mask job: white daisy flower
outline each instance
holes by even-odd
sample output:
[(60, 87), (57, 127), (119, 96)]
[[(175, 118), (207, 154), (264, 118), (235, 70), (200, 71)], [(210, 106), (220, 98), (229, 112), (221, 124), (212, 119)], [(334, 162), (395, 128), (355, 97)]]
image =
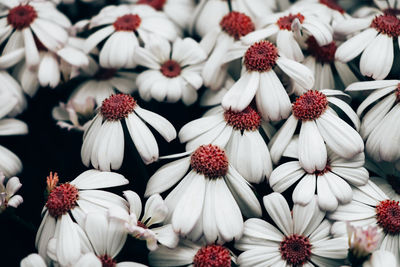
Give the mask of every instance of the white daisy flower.
[(201, 73), (204, 61), (207, 57), (200, 45), (194, 40), (190, 38), (180, 39), (176, 39), (172, 45), (165, 39), (153, 38), (151, 43), (146, 44), (146, 48), (137, 47), (136, 61), (138, 65), (144, 66), (149, 69), (139, 73), (136, 81), (138, 88), (140, 97), (148, 102), (153, 98), (160, 102), (167, 101), (165, 102), (174, 103), (181, 99), (185, 105), (192, 105), (197, 99), (197, 91), (203, 84), (203, 80)]
[[(224, 149), (231, 165), (249, 182), (254, 183), (260, 183), (264, 181), (265, 177), (269, 177), (272, 171), (272, 163), (268, 148), (260, 132), (265, 132), (270, 139), (274, 133), (274, 128), (269, 123), (263, 122), (260, 115), (253, 107), (249, 106), (240, 112), (234, 112), (230, 110), (224, 110), (220, 105), (209, 111), (201, 118), (190, 122), (183, 126), (178, 135), (181, 142), (183, 143), (187, 142), (186, 147), (187, 151), (193, 150), (203, 144), (212, 144), (215, 140)], [(224, 140), (225, 145), (222, 145), (221, 140)]]
[(135, 4), (143, 4), (148, 5), (159, 11), (163, 11), (169, 19), (179, 26), (180, 28), (185, 29), (187, 28), (192, 17), (194, 11), (195, 5), (195, 1), (191, 0), (125, 0), (128, 2)]
[(302, 11), (303, 13), (298, 12), (294, 9), (291, 10), (271, 15), (260, 20), (258, 24), (258, 28), (261, 28), (241, 38), (242, 42), (246, 44), (251, 44), (269, 37), (276, 37), (276, 44), (279, 51), (289, 59), (301, 62), (304, 58), (301, 48), (301, 44), (303, 38), (302, 33), (306, 37), (313, 36), (321, 47), (328, 44), (333, 41), (332, 36), (333, 30), (328, 24), (321, 20), (312, 13), (305, 10)]
[(179, 239), (178, 235), (174, 231), (171, 224), (167, 224), (157, 227), (153, 226), (161, 223), (162, 225), (168, 214), (168, 206), (159, 194), (155, 194), (149, 197), (149, 198), (146, 202), (144, 213), (141, 217), (142, 205), (140, 197), (134, 192), (129, 190), (130, 191), (124, 191), (124, 195), (129, 204), (129, 212), (121, 208), (114, 208), (109, 210), (109, 216), (118, 219), (123, 223), (123, 227), (129, 234), (138, 239), (146, 240), (147, 248), (152, 251), (158, 249), (158, 243), (169, 248), (173, 248), (177, 246)]
[(149, 261), (151, 266), (158, 267), (192, 266), (209, 266), (228, 267), (235, 266), (236, 258), (230, 250), (222, 245), (212, 244), (207, 245), (203, 240), (197, 243), (182, 239), (177, 247), (173, 249), (163, 246), (156, 250), (149, 253)]
[(329, 234), (330, 224), (328, 220), (324, 220), (325, 212), (319, 210), (315, 197), (305, 206), (294, 204), (292, 214), (284, 197), (278, 193), (272, 193), (263, 198), (265, 208), (274, 223), (277, 227), (263, 220), (255, 218), (249, 219), (245, 222), (244, 233), (242, 238), (235, 242), (235, 247), (240, 250), (244, 251), (238, 258), (238, 264), (243, 267), (250, 266), (339, 266), (340, 260), (345, 259), (347, 255), (347, 243), (345, 239), (341, 238), (331, 238)]
[(161, 116), (155, 113), (139, 107), (134, 98), (129, 95), (123, 94), (115, 94), (104, 100), (96, 115), (84, 133), (81, 151), (82, 162), (88, 167), (91, 163), (94, 167), (102, 170), (119, 169), (122, 165), (124, 154), (124, 135), (122, 123), (126, 124), (131, 138), (138, 152), (145, 164), (149, 164), (157, 160), (159, 156), (159, 152), (157, 142), (154, 136), (149, 129), (145, 122), (152, 126), (168, 142), (176, 138), (176, 130), (170, 122)]
[[(359, 81), (348, 65), (335, 59), (335, 54), (337, 47), (335, 40), (324, 46), (319, 46), (314, 37), (311, 36), (306, 39), (306, 50), (308, 54), (302, 63), (312, 71), (315, 78), (314, 89), (318, 90), (328, 88), (341, 88), (346, 87), (352, 83)], [(296, 95), (300, 95), (306, 92), (308, 88), (303, 88), (295, 83), (293, 88)], [(339, 79), (335, 79), (334, 73), (335, 69)]]
[(400, 80), (385, 80), (381, 81), (371, 81), (354, 83), (347, 87), (345, 91), (373, 91), (360, 105), (357, 110), (357, 115), (361, 117), (361, 123), (360, 134), (366, 142), (366, 151), (375, 161), (385, 161), (394, 162), (400, 160), (400, 152), (398, 148), (400, 147), (400, 139), (396, 132), (400, 125), (396, 119), (400, 114), (400, 105), (398, 104), (400, 97)]
[(240, 12), (232, 11), (225, 15), (221, 20), (218, 26), (211, 28), (207, 34), (202, 39), (200, 43), (203, 48), (209, 56), (202, 71), (205, 86), (213, 90), (218, 90), (224, 82), (227, 74), (227, 64), (230, 60), (223, 61), (228, 54), (229, 51), (235, 48), (235, 44), (238, 44), (241, 37), (246, 35), (255, 30), (255, 27), (250, 17)]
[(201, 0), (199, 4), (196, 7), (189, 30), (193, 32), (202, 37), (209, 33), (210, 29), (216, 28), (220, 23), (222, 18), (227, 14), (232, 11), (236, 11), (245, 14), (255, 21), (260, 18), (272, 13), (272, 9), (276, 9), (276, 4), (279, 4), (285, 0), (274, 1), (254, 0), (231, 0), (232, 10), (230, 11), (227, 1), (221, 0)]
[(94, 98), (88, 97), (82, 105), (81, 101), (78, 101), (74, 98), (70, 99), (66, 104), (61, 102), (60, 102), (59, 106), (54, 107), (52, 111), (52, 115), (53, 119), (57, 120), (57, 125), (63, 128), (70, 130), (74, 129), (80, 131), (84, 131), (88, 126), (91, 119), (95, 116), (96, 112), (95, 108), (96, 106)]
[[(321, 210), (329, 211), (333, 211), (337, 208), (339, 204), (346, 204), (350, 202), (353, 194), (350, 185), (357, 186), (361, 186), (366, 184), (369, 178), (369, 173), (364, 167), (364, 153), (361, 153), (349, 159), (344, 159), (336, 155), (328, 148), (327, 151), (327, 160), (323, 169), (309, 172), (302, 168), (299, 161), (290, 161), (282, 164), (274, 169), (269, 179), (269, 184), (274, 191), (281, 193), (285, 191), (299, 180), (299, 182), (295, 187), (292, 196), (293, 202), (297, 204), (304, 205), (308, 204), (313, 199), (315, 192), (317, 195), (317, 201)], [(298, 147), (298, 143), (292, 146)], [(296, 154), (293, 158), (299, 158)]]
[(252, 45), (248, 48), (243, 46), (227, 57), (243, 57), (243, 63), (242, 74), (240, 78), (224, 96), (222, 100), (222, 106), (227, 110), (231, 109), (236, 112), (241, 111), (247, 107), (255, 97), (257, 108), (265, 121), (276, 121), (287, 118), (290, 114), (290, 110), (291, 106), (289, 97), (285, 89), (273, 68), (277, 65), (280, 69), (302, 87), (311, 89), (314, 83), (314, 78), (311, 71), (303, 65), (286, 57), (281, 55), (279, 49), (269, 41), (260, 41)]
[(335, 154), (345, 159), (349, 159), (364, 151), (364, 146), (363, 141), (359, 133), (337, 115), (330, 105), (334, 105), (346, 114), (358, 131), (359, 125), (359, 119), (355, 113), (347, 103), (336, 96), (347, 96), (342, 92), (337, 90), (325, 89), (318, 91), (310, 90), (296, 99), (292, 107), (292, 114), (286, 121), (272, 139), (269, 145), (272, 161), (277, 164), (293, 136), (300, 121), (301, 122), (298, 145), (298, 156), (300, 165), (309, 173), (324, 170), (327, 162), (327, 146)]
[(40, 255), (36, 253), (31, 253), (33, 254), (30, 254), (21, 260), (20, 265), (20, 267), (47, 267), (47, 265), (44, 260)]
[(208, 243), (222, 243), (240, 238), (243, 230), (243, 221), (242, 214), (247, 217), (261, 217), (261, 207), (248, 182), (230, 164), (224, 150), (217, 146), (209, 144), (201, 146), (194, 151), (187, 152), (180, 155), (173, 155), (173, 157), (186, 156), (161, 167), (149, 180), (146, 189), (145, 196), (163, 192), (178, 184), (168, 195), (165, 200), (168, 206), (170, 219), (174, 230), (182, 236), (189, 236), (194, 240), (198, 240), (203, 234)]
[(134, 59), (135, 50), (139, 46), (141, 41), (145, 43), (150, 42), (150, 36), (153, 34), (171, 41), (175, 40), (178, 35), (175, 25), (162, 13), (158, 12), (148, 5), (121, 5), (117, 6), (108, 6), (102, 9), (98, 15), (92, 18), (89, 27), (98, 29), (87, 38), (84, 47), (84, 51), (88, 53), (98, 46), (97, 45), (105, 40), (104, 44), (101, 48), (99, 56), (100, 65), (105, 68), (132, 68), (136, 66)]
[[(400, 210), (399, 199), (391, 199), (375, 182), (377, 178), (371, 177), (369, 182), (365, 185), (357, 188), (353, 188), (353, 200), (348, 204), (339, 207), (335, 212), (328, 214), (328, 218), (339, 221), (335, 223), (331, 233), (339, 237), (343, 231), (343, 222), (347, 222), (351, 225), (357, 227), (378, 226), (378, 230), (382, 235), (383, 237), (379, 245), (380, 249), (392, 252), (399, 263), (400, 261), (399, 244), (400, 232)], [(386, 187), (388, 190), (389, 186)]]
[(23, 198), (19, 195), (16, 195), (16, 192), (20, 189), (22, 185), (18, 177), (13, 177), (9, 179), (6, 180), (4, 175), (0, 172), (0, 213), (2, 213), (6, 208), (10, 206), (11, 207), (16, 208), (23, 202)]
[(1, 0), (0, 5), (4, 7), (1, 17), (0, 29), (1, 35), (0, 42), (6, 42), (3, 52), (3, 58), (7, 56), (13, 58), (12, 61), (17, 62), (25, 57), (26, 64), (30, 67), (37, 66), (40, 61), (39, 49), (37, 44), (37, 40), (41, 43), (49, 50), (55, 52), (64, 47), (68, 40), (68, 29), (71, 25), (69, 19), (63, 14), (57, 10), (51, 2), (16, 0)]
[(65, 183), (58, 185), (58, 177), (56, 173), (47, 177), (47, 186), (48, 198), (42, 212), (43, 218), (36, 236), (36, 247), (40, 255), (49, 263), (49, 258), (47, 254), (49, 241), (54, 237), (57, 239), (56, 246), (56, 255), (58, 262), (62, 265), (72, 264), (78, 260), (81, 252), (80, 232), (80, 227), (84, 227), (84, 221), (87, 213), (92, 211), (107, 212), (108, 208), (112, 208), (117, 206), (127, 209), (127, 204), (125, 200), (119, 196), (115, 194), (97, 189), (119, 186), (130, 183), (122, 175), (110, 172), (103, 172), (96, 170), (89, 170), (84, 172), (70, 182)]
[[(361, 74), (365, 76), (371, 77), (376, 80), (384, 79), (389, 73), (392, 67), (394, 58), (394, 41), (399, 41), (398, 37), (400, 34), (400, 20), (395, 16), (391, 14), (380, 14), (369, 16), (365, 18), (356, 18), (345, 20), (334, 26), (335, 33), (346, 35), (357, 33), (338, 47), (335, 55), (336, 59), (346, 63), (352, 60), (361, 54), (359, 66)], [(361, 31), (360, 34), (356, 32)]]

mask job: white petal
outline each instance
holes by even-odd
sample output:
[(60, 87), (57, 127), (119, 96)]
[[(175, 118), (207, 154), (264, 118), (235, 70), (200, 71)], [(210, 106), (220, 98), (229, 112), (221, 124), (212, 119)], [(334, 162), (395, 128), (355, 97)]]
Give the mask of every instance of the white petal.
[(60, 227), (59, 236), (57, 239), (57, 254), (58, 260), (60, 264), (70, 264), (75, 262), (79, 258), (80, 254), (80, 241), (79, 236), (74, 225), (74, 223), (69, 215), (70, 214), (66, 214), (61, 216), (60, 223)]
[(281, 127), (271, 140), (269, 144), (270, 152), (273, 163), (277, 164), (286, 148), (292, 138), (297, 126), (298, 121), (296, 117), (292, 114)]
[(334, 211), (338, 206), (338, 201), (335, 196), (332, 192), (329, 186), (327, 179), (329, 179), (324, 175), (322, 175), (318, 177), (317, 181), (317, 185), (318, 203), (321, 210), (330, 211)]
[(280, 165), (273, 170), (269, 179), (269, 183), (271, 188), (275, 191), (280, 193), (284, 191), (292, 185), (304, 175), (305, 173), (304, 169), (301, 166), (298, 161), (292, 161)]
[(94, 189), (105, 188), (124, 185), (130, 182), (122, 175), (117, 173), (95, 170), (89, 170), (84, 172), (74, 179), (71, 183), (80, 189)]
[(291, 213), (288, 205), (286, 201), (282, 195), (275, 192), (263, 197), (263, 202), (266, 209), (269, 215), (275, 223), (284, 234), (286, 236), (290, 236), (293, 232), (293, 223)]
[(158, 194), (154, 194), (156, 195), (153, 195), (146, 201), (145, 210), (142, 220), (148, 222), (145, 224), (150, 225), (160, 223), (162, 223), (166, 217), (168, 213), (168, 208), (165, 203), (161, 196)]
[(292, 198), (294, 203), (302, 205), (306, 205), (307, 204), (311, 201), (314, 196), (316, 189), (316, 175), (312, 174), (306, 174), (300, 181), (297, 185), (293, 192)]
[(352, 37), (338, 47), (335, 54), (335, 58), (343, 62), (349, 62), (360, 54), (376, 36), (379, 33), (374, 29), (370, 28)]
[(283, 56), (281, 56), (276, 62), (280, 69), (301, 86), (305, 88), (312, 88), (314, 84), (314, 76), (312, 72), (307, 67), (302, 64), (295, 61), (289, 59)]

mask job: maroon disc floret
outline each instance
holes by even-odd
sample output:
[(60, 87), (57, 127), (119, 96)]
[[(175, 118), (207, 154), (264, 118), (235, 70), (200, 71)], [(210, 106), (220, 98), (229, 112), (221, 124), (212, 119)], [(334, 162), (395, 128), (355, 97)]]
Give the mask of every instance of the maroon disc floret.
[(113, 24), (114, 27), (116, 31), (136, 31), (140, 25), (141, 23), (141, 19), (139, 15), (135, 14), (127, 14), (125, 15), (117, 18), (117, 19)]
[(383, 14), (385, 15), (380, 15), (375, 17), (371, 23), (371, 27), (376, 29), (379, 33), (385, 34), (391, 37), (398, 37), (400, 34), (400, 21), (396, 16), (388, 14)]
[(304, 236), (296, 234), (290, 236), (286, 236), (280, 244), (280, 250), (282, 259), (286, 261), (289, 265), (296, 266), (301, 266), (309, 260), (311, 256), (311, 248), (312, 246), (308, 238)]
[(249, 106), (242, 111), (240, 112), (235, 112), (231, 110), (228, 110), (224, 112), (224, 118), (227, 123), (228, 124), (232, 126), (235, 130), (246, 131), (254, 131), (258, 129), (260, 127), (261, 123), (261, 117), (259, 113), (253, 108)]
[(117, 263), (114, 259), (109, 256), (110, 255), (104, 254), (106, 255), (98, 256), (98, 257), (100, 260), (102, 264), (102, 267), (114, 267), (118, 264)]
[(244, 62), (246, 69), (250, 71), (254, 71), (263, 72), (271, 70), (276, 64), (278, 57), (278, 50), (275, 45), (268, 41), (261, 41), (256, 43), (255, 43), (247, 49), (244, 58)]
[(326, 96), (322, 93), (318, 91), (314, 90), (310, 90), (305, 93), (296, 99), (292, 106), (292, 111), (295, 117), (300, 120), (312, 120), (317, 118), (321, 116), (328, 106), (328, 101)]
[(31, 5), (27, 4), (22, 4), (20, 5), (15, 7), (10, 10), (9, 11), (7, 18), (8, 24), (10, 24), (13, 28), (17, 30), (21, 30), (30, 26), (33, 21), (37, 18), (37, 13), (36, 11)]
[(64, 183), (54, 188), (50, 193), (47, 200), (46, 205), (50, 215), (55, 218), (57, 218), (62, 215), (65, 214), (76, 206), (79, 195), (79, 191), (75, 186), (68, 183)]
[(376, 208), (376, 214), (378, 225), (382, 227), (385, 232), (392, 235), (396, 235), (400, 233), (400, 208), (399, 201), (391, 200), (384, 200), (379, 203)]
[(336, 0), (319, 0), (320, 3), (324, 5), (325, 5), (331, 9), (335, 10), (343, 14), (344, 12), (345, 14), (345, 10), (338, 4)]
[(166, 62), (162, 64), (160, 70), (163, 75), (169, 78), (173, 78), (179, 76), (181, 72), (181, 67), (179, 63), (173, 60), (167, 60)]
[(231, 258), (230, 253), (228, 249), (220, 245), (210, 245), (200, 248), (194, 257), (193, 262), (194, 267), (230, 267), (231, 265)]
[(150, 6), (159, 11), (163, 9), (164, 5), (166, 2), (166, 0), (140, 0), (136, 3), (141, 4), (145, 4)]
[(329, 161), (328, 161), (325, 166), (324, 169), (320, 170), (315, 170), (314, 173), (316, 176), (321, 176), (330, 171), (331, 171), (331, 167)]
[(326, 45), (322, 46), (321, 47), (313, 36), (311, 36), (306, 41), (307, 45), (307, 49), (310, 54), (319, 62), (324, 63), (333, 63), (335, 59), (335, 54), (337, 47), (335, 42), (333, 41), (330, 43)]
[(132, 96), (125, 94), (115, 94), (104, 100), (100, 109), (101, 114), (106, 120), (111, 121), (115, 121), (120, 120), (124, 118), (127, 118), (129, 114), (131, 114), (136, 106), (136, 102)]
[(223, 17), (221, 21), (220, 20), (220, 25), (223, 31), (224, 31), (234, 38), (236, 40), (238, 40), (242, 37), (255, 30), (255, 27), (250, 17), (242, 13), (234, 11), (232, 11)]
[(201, 174), (211, 179), (220, 177), (225, 176), (228, 170), (228, 160), (224, 150), (223, 150), (217, 146), (209, 144), (210, 145), (203, 145), (196, 149), (191, 156), (191, 165), (192, 169)]
[(293, 14), (290, 13), (289, 15), (281, 17), (277, 20), (277, 24), (281, 30), (286, 30), (291, 31), (292, 29), (292, 24), (295, 19), (298, 19), (301, 24), (302, 24), (305, 18), (301, 13)]

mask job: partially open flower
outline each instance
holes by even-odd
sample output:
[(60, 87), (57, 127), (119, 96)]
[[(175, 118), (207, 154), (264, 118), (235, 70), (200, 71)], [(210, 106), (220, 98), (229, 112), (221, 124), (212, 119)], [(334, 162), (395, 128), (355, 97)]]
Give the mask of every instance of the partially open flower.
[(0, 171), (0, 213), (1, 213), (8, 207), (12, 207), (16, 208), (23, 202), (23, 198), (19, 195), (16, 195), (16, 192), (20, 189), (22, 185), (18, 177), (13, 177), (9, 179), (5, 179), (5, 177)]
[(347, 228), (349, 240), (349, 249), (352, 256), (359, 259), (365, 258), (374, 251), (378, 247), (381, 240), (381, 234), (377, 230), (377, 226), (368, 226), (365, 230), (361, 227), (355, 227), (349, 224), (348, 224)]

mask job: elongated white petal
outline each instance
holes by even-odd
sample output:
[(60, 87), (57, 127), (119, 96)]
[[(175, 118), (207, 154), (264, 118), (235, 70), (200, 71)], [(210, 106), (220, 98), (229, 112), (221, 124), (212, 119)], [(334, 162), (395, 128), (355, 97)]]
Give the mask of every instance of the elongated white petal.
[(285, 236), (290, 236), (293, 232), (293, 223), (292, 218), (289, 207), (286, 201), (282, 195), (274, 192), (268, 195), (263, 198), (264, 205), (269, 215), (282, 232), (283, 232)]

